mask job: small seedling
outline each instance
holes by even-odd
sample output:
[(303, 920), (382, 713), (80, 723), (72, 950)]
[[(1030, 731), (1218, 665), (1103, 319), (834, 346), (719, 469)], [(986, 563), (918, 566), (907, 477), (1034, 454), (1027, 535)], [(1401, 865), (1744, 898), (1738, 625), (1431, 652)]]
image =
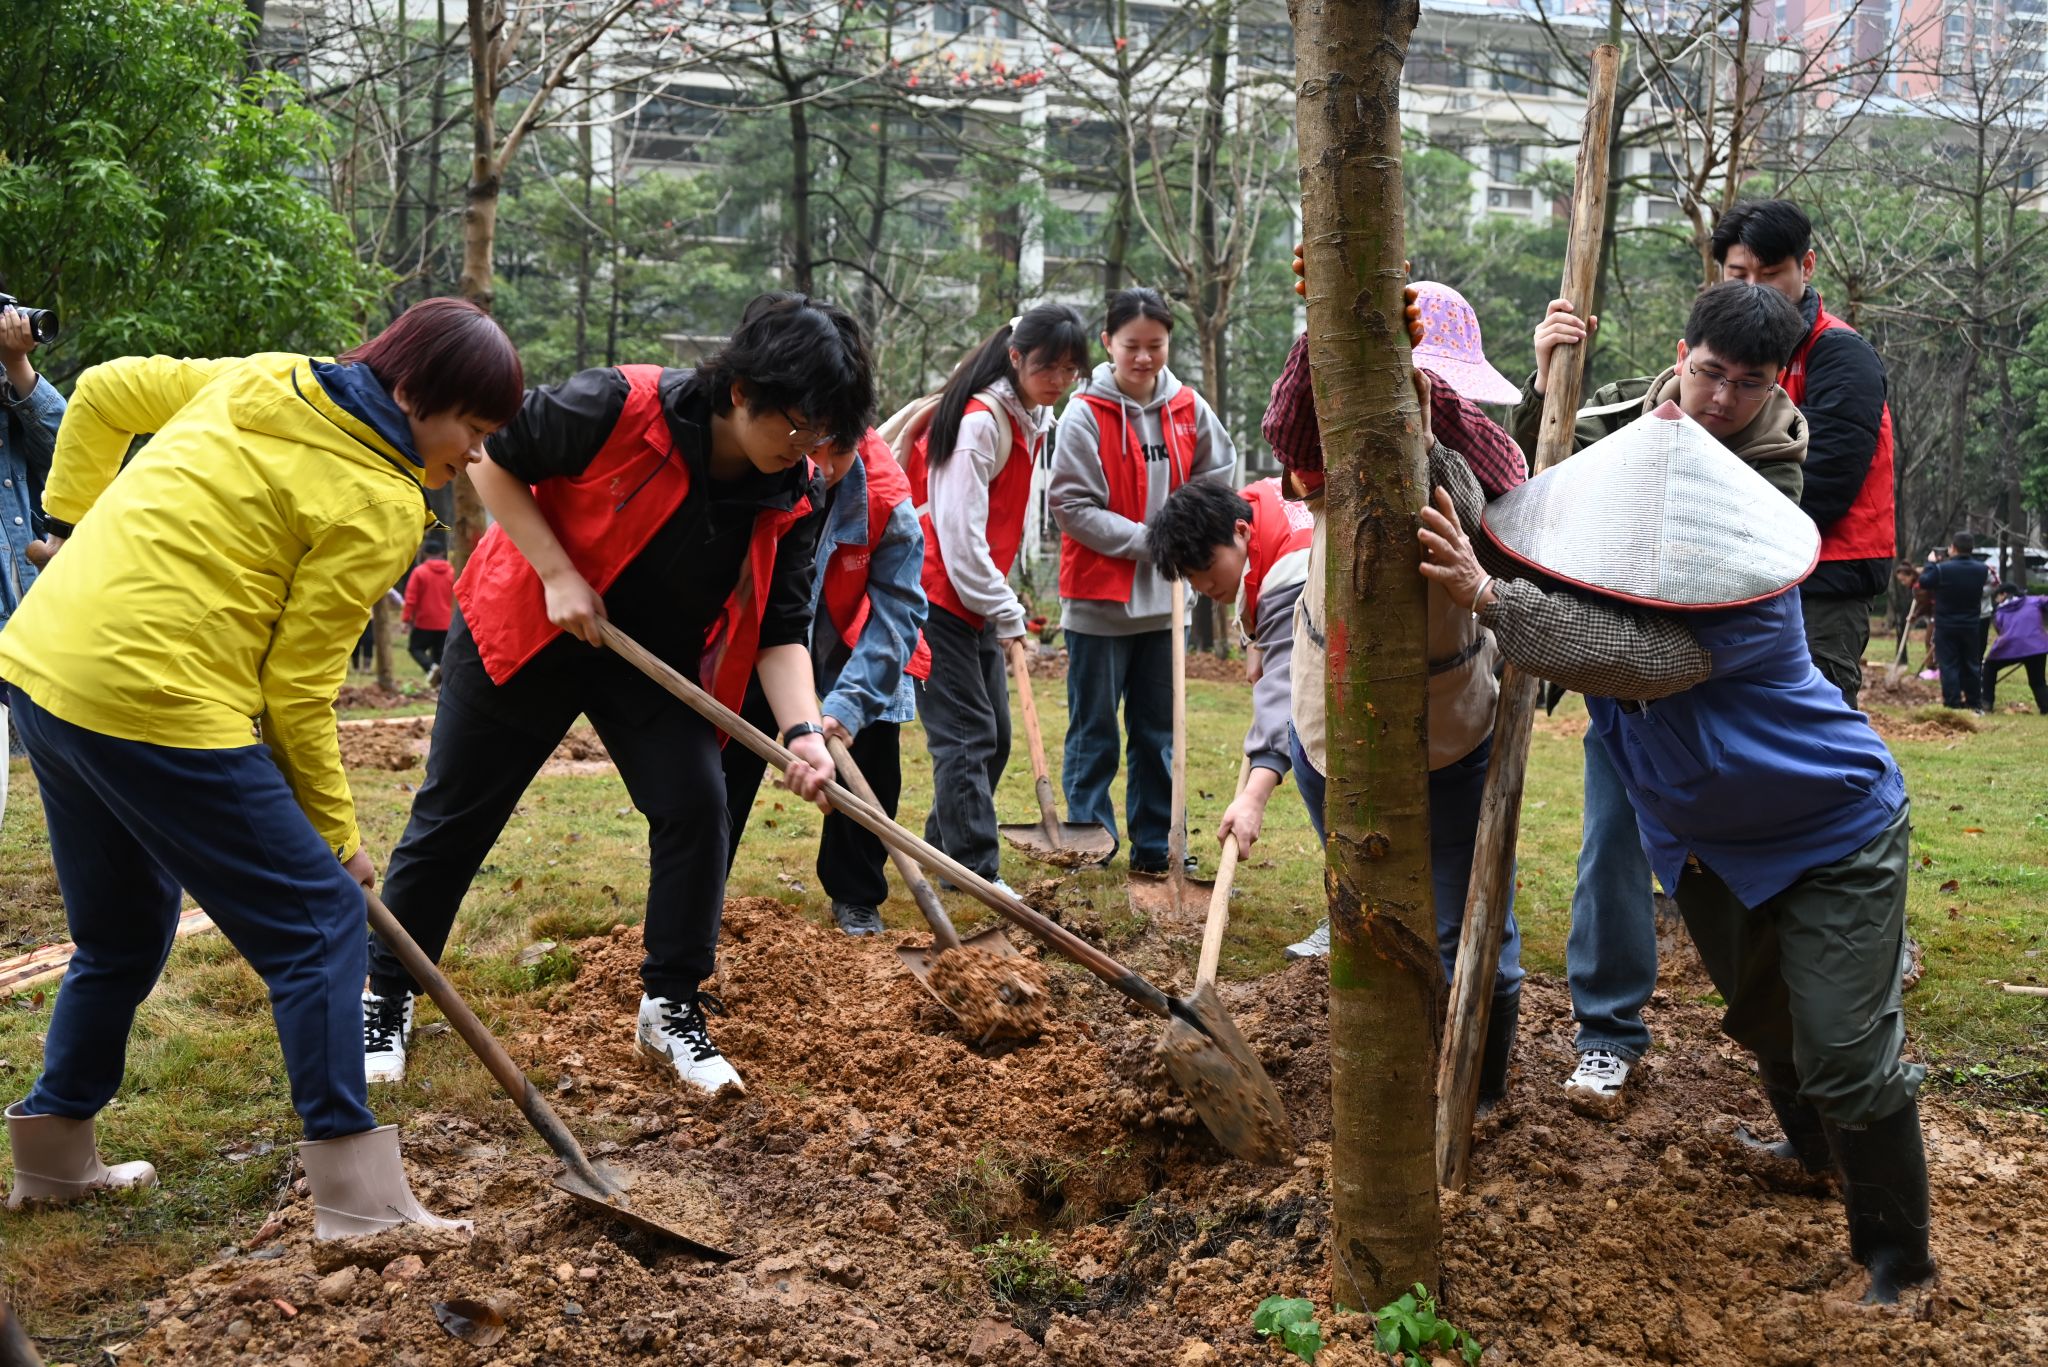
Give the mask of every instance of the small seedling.
[(1256, 1333), (1266, 1338), (1277, 1338), (1283, 1348), (1307, 1363), (1312, 1363), (1324, 1345), (1322, 1327), (1314, 1315), (1314, 1304), (1307, 1300), (1276, 1295), (1265, 1298), (1255, 1309), (1253, 1327)]
[(1382, 1352), (1399, 1355), (1405, 1367), (1430, 1367), (1426, 1350), (1448, 1350), (1457, 1353), (1469, 1367), (1478, 1362), (1483, 1350), (1475, 1339), (1439, 1317), (1438, 1305), (1423, 1284), (1417, 1283), (1412, 1291), (1379, 1310), (1375, 1316), (1375, 1346)]

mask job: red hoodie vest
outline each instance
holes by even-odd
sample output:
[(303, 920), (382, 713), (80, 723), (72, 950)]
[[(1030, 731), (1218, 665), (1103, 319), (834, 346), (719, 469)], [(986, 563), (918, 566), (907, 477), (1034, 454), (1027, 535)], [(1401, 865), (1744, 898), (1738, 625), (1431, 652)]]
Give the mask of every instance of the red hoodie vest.
[[(1144, 450), (1131, 437), (1122, 402), (1091, 394), (1083, 394), (1096, 419), (1100, 453), (1106, 478), (1109, 510), (1142, 524), (1148, 513), (1149, 472)], [(1101, 554), (1062, 533), (1059, 591), (1062, 599), (1130, 602), (1137, 561)], [(1162, 423), (1169, 464), (1169, 492), (1186, 482), (1194, 458), (1198, 421), (1194, 390), (1183, 385), (1165, 404)]]
[[(602, 595), (684, 502), (690, 487), (689, 469), (674, 453), (670, 429), (658, 395), (662, 366), (629, 365), (617, 367), (629, 386), (626, 403), (608, 439), (580, 476), (548, 479), (533, 487), (534, 498), (579, 573)], [(456, 584), (456, 594), (486, 670), (494, 682), (503, 684), (561, 632), (547, 618), (543, 582), (499, 524), (492, 525), (480, 541)], [(764, 510), (756, 516), (745, 568), (708, 635), (699, 677), (717, 699), (737, 711), (754, 668), (757, 644), (779, 539), (812, 510), (807, 497), (788, 510)]]
[(1240, 494), (1254, 507), (1242, 591), (1244, 604), (1242, 621), (1246, 634), (1256, 637), (1258, 622), (1258, 603), (1266, 575), (1283, 557), (1310, 548), (1313, 538), (1313, 516), (1302, 501), (1285, 499), (1278, 476), (1251, 483)]
[(415, 629), (427, 631), (446, 631), (451, 624), (453, 572), (449, 562), (439, 558), (422, 561), (416, 566), (407, 582), (403, 613), (404, 621)]
[[(858, 444), (858, 458), (864, 467), (868, 518), (865, 545), (837, 545), (823, 570), (822, 601), (830, 621), (847, 647), (854, 648), (871, 612), (868, 590), (872, 552), (881, 540), (893, 510), (911, 499), (910, 484), (886, 442), (870, 428)], [(904, 671), (916, 679), (929, 679), (931, 656), (920, 632)]]
[[(1820, 562), (1896, 557), (1894, 494), (1894, 440), (1892, 419), (1887, 402), (1882, 412), (1876, 450), (1866, 478), (1850, 508), (1829, 527), (1822, 528)], [(1853, 331), (1845, 322), (1827, 312), (1822, 306), (1813, 329), (1795, 353), (1781, 380), (1794, 405), (1804, 407), (1807, 359), (1814, 342), (1823, 332), (1836, 328)]]
[[(989, 507), (986, 536), (992, 562), (999, 572), (1007, 576), (1020, 549), (1029, 508), (1030, 485), (1037, 453), (1034, 445), (1015, 418), (1007, 413), (992, 413), (997, 420), (1010, 422), (1012, 441), (1008, 459), (989, 486)], [(945, 609), (979, 629), (985, 620), (965, 608), (951, 584), (934, 521), (929, 513), (927, 432), (913, 444), (907, 477), (926, 542), (922, 579), (929, 604)], [(992, 412), (980, 399), (970, 399), (962, 413)]]

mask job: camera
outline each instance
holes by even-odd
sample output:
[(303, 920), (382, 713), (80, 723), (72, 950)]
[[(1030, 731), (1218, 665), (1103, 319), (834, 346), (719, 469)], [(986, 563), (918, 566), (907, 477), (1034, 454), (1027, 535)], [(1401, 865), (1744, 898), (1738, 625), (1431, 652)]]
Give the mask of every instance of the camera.
[(27, 318), (35, 343), (42, 344), (56, 336), (59, 330), (58, 314), (53, 310), (32, 308), (23, 305), (13, 296), (0, 291), (0, 308), (13, 307)]

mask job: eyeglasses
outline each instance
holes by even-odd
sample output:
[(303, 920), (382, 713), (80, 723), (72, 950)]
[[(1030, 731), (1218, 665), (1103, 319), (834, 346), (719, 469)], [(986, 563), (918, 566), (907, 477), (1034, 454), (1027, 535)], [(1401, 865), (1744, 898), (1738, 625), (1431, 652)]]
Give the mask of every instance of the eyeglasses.
[(833, 437), (799, 425), (786, 411), (778, 409), (778, 413), (792, 425), (787, 440), (791, 446), (806, 455), (810, 455), (833, 441)]
[(1074, 382), (1080, 375), (1080, 368), (1070, 364), (1062, 366), (1037, 366), (1032, 369), (1032, 375), (1047, 376), (1064, 385)]
[(1717, 395), (1723, 387), (1731, 389), (1743, 401), (1752, 401), (1760, 397), (1773, 386), (1774, 381), (1749, 380), (1736, 380), (1716, 370), (1702, 368), (1688, 361), (1687, 371), (1694, 377), (1709, 382)]

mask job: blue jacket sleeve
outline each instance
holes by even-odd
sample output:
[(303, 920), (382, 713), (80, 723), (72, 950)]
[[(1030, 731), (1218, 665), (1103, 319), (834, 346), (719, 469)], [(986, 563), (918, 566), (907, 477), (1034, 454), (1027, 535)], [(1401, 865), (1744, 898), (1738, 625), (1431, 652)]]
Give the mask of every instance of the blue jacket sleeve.
[(25, 468), (36, 533), (39, 538), (47, 534), (43, 524), (42, 495), (50, 470), (57, 435), (66, 407), (66, 399), (45, 379), (38, 375), (37, 384), (19, 409), (21, 439), (18, 452)]
[[(898, 691), (904, 668), (913, 653), (929, 607), (921, 583), (924, 543), (919, 523), (909, 501), (894, 507), (869, 563), (869, 616), (848, 660), (822, 704), (822, 710), (855, 735), (882, 715)], [(821, 609), (816, 621), (822, 626), (827, 619)]]

